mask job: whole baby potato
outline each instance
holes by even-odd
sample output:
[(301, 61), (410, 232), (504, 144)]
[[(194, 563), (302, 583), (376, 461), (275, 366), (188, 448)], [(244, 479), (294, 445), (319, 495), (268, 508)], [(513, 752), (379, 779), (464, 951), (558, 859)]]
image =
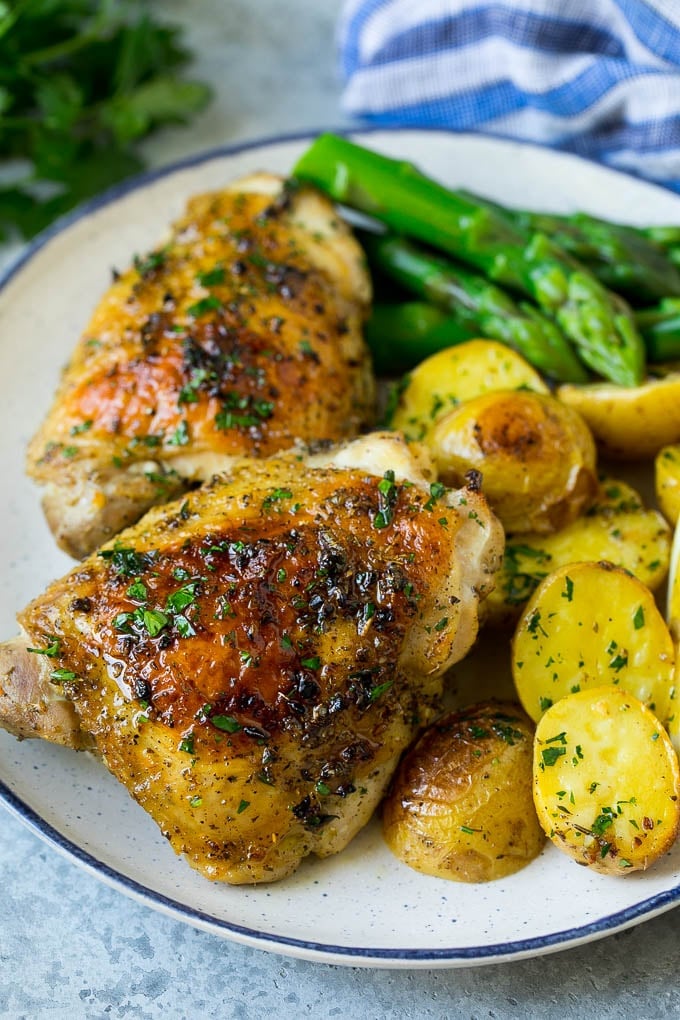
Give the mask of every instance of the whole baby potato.
[(585, 423), (578, 413), (549, 396), (524, 390), (492, 392), (470, 399), (440, 418), (426, 439), (434, 458), (441, 480), (448, 485), (461, 485), (470, 469), (482, 472), (484, 493), (508, 533), (549, 533), (560, 529), (575, 519), (597, 490), (595, 443)]
[(489, 701), (444, 716), (427, 729), (401, 762), (383, 806), (383, 829), (386, 842), (395, 855), (412, 868), (432, 876), (466, 882), (483, 882), (515, 873), (538, 855), (546, 840), (538, 822), (532, 798), (533, 724), (516, 703)]
[(424, 440), (435, 423), (453, 407), (485, 393), (501, 390), (529, 390), (547, 394), (549, 390), (539, 373), (519, 354), (500, 342), (480, 338), (471, 340), (442, 350), (420, 362), (406, 377), (405, 385), (399, 389), (398, 399), (390, 420), (390, 427), (403, 431), (409, 440)]

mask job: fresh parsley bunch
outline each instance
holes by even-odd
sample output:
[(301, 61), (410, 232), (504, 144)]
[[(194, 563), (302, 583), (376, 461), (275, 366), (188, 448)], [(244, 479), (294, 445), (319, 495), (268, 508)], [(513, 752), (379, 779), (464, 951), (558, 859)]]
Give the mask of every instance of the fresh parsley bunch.
[(181, 78), (181, 70), (190, 58), (177, 29), (157, 22), (149, 13), (149, 4), (141, 0), (0, 0), (0, 240), (17, 231), (27, 238), (84, 199), (144, 167), (135, 144), (164, 123), (185, 122), (205, 105), (211, 95), (208, 86)]

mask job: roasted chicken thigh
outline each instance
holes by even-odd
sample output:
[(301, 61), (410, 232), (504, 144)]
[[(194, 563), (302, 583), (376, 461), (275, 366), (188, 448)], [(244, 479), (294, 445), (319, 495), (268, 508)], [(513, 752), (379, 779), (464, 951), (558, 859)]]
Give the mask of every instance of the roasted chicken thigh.
[(20, 614), (21, 636), (0, 647), (0, 723), (21, 737), (39, 736), (78, 748), (93, 748), (128, 791), (151, 814), (176, 851), (207, 877), (234, 883), (265, 882), (290, 874), (307, 854), (330, 855), (342, 849), (371, 816), (405, 748), (436, 707), (446, 669), (465, 654), (475, 640), (479, 602), (491, 588), (503, 547), (502, 529), (474, 485), (455, 491), (430, 482), (399, 435), (374, 434), (324, 453), (291, 452), (258, 461), (242, 461), (200, 489), (152, 511), (53, 585)]
[(175, 496), (241, 456), (263, 457), (290, 447), (295, 440), (340, 440), (354, 436), (372, 420), (374, 400), (373, 370), (360, 332), (370, 299), (370, 283), (359, 246), (328, 200), (308, 187), (295, 188), (278, 177), (263, 173), (240, 179), (221, 191), (193, 198), (166, 242), (118, 275), (95, 311), (65, 372), (53, 406), (29, 450), (28, 471), (44, 488), (44, 511), (60, 546), (79, 558), (139, 518), (151, 506)]

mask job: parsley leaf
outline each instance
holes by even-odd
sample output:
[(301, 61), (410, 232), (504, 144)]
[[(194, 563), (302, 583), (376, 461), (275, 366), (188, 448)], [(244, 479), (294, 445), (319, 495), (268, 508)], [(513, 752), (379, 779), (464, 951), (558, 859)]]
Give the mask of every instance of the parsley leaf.
[(182, 70), (190, 58), (177, 29), (154, 19), (145, 0), (105, 4), (92, 0), (50, 0), (46, 2), (0, 3), (0, 169), (7, 169), (0, 192), (0, 240), (16, 232), (28, 238), (80, 202), (145, 166), (137, 147), (140, 141), (163, 125), (185, 122), (206, 105), (211, 93), (205, 85), (183, 79)]

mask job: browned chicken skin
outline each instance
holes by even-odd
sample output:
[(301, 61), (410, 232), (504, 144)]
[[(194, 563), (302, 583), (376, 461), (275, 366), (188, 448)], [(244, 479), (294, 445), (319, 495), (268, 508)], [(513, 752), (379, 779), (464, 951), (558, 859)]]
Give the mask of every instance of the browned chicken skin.
[(63, 377), (55, 403), (29, 449), (28, 472), (45, 487), (43, 507), (60, 546), (80, 558), (141, 516), (149, 507), (183, 492), (191, 482), (206, 480), (238, 456), (268, 456), (300, 440), (339, 440), (354, 436), (373, 419), (374, 389), (370, 360), (360, 332), (370, 298), (370, 284), (358, 244), (329, 201), (310, 188), (293, 189), (278, 177), (261, 173), (235, 182), (222, 191), (193, 198), (166, 243), (119, 275), (98, 306)]
[(92, 742), (110, 770), (152, 816), (178, 852), (207, 877), (234, 883), (269, 881), (289, 874), (310, 851), (323, 856), (340, 851), (372, 815), (402, 752), (435, 708), (445, 670), (466, 653), (476, 637), (478, 603), (491, 587), (504, 544), (500, 526), (475, 489), (449, 490), (428, 483), (413, 455), (396, 435), (375, 434), (330, 452), (306, 457), (293, 453), (258, 462), (244, 462), (189, 496), (157, 509), (53, 585), (21, 613), (22, 637), (0, 647), (0, 722), (21, 736), (41, 736), (82, 747)]

